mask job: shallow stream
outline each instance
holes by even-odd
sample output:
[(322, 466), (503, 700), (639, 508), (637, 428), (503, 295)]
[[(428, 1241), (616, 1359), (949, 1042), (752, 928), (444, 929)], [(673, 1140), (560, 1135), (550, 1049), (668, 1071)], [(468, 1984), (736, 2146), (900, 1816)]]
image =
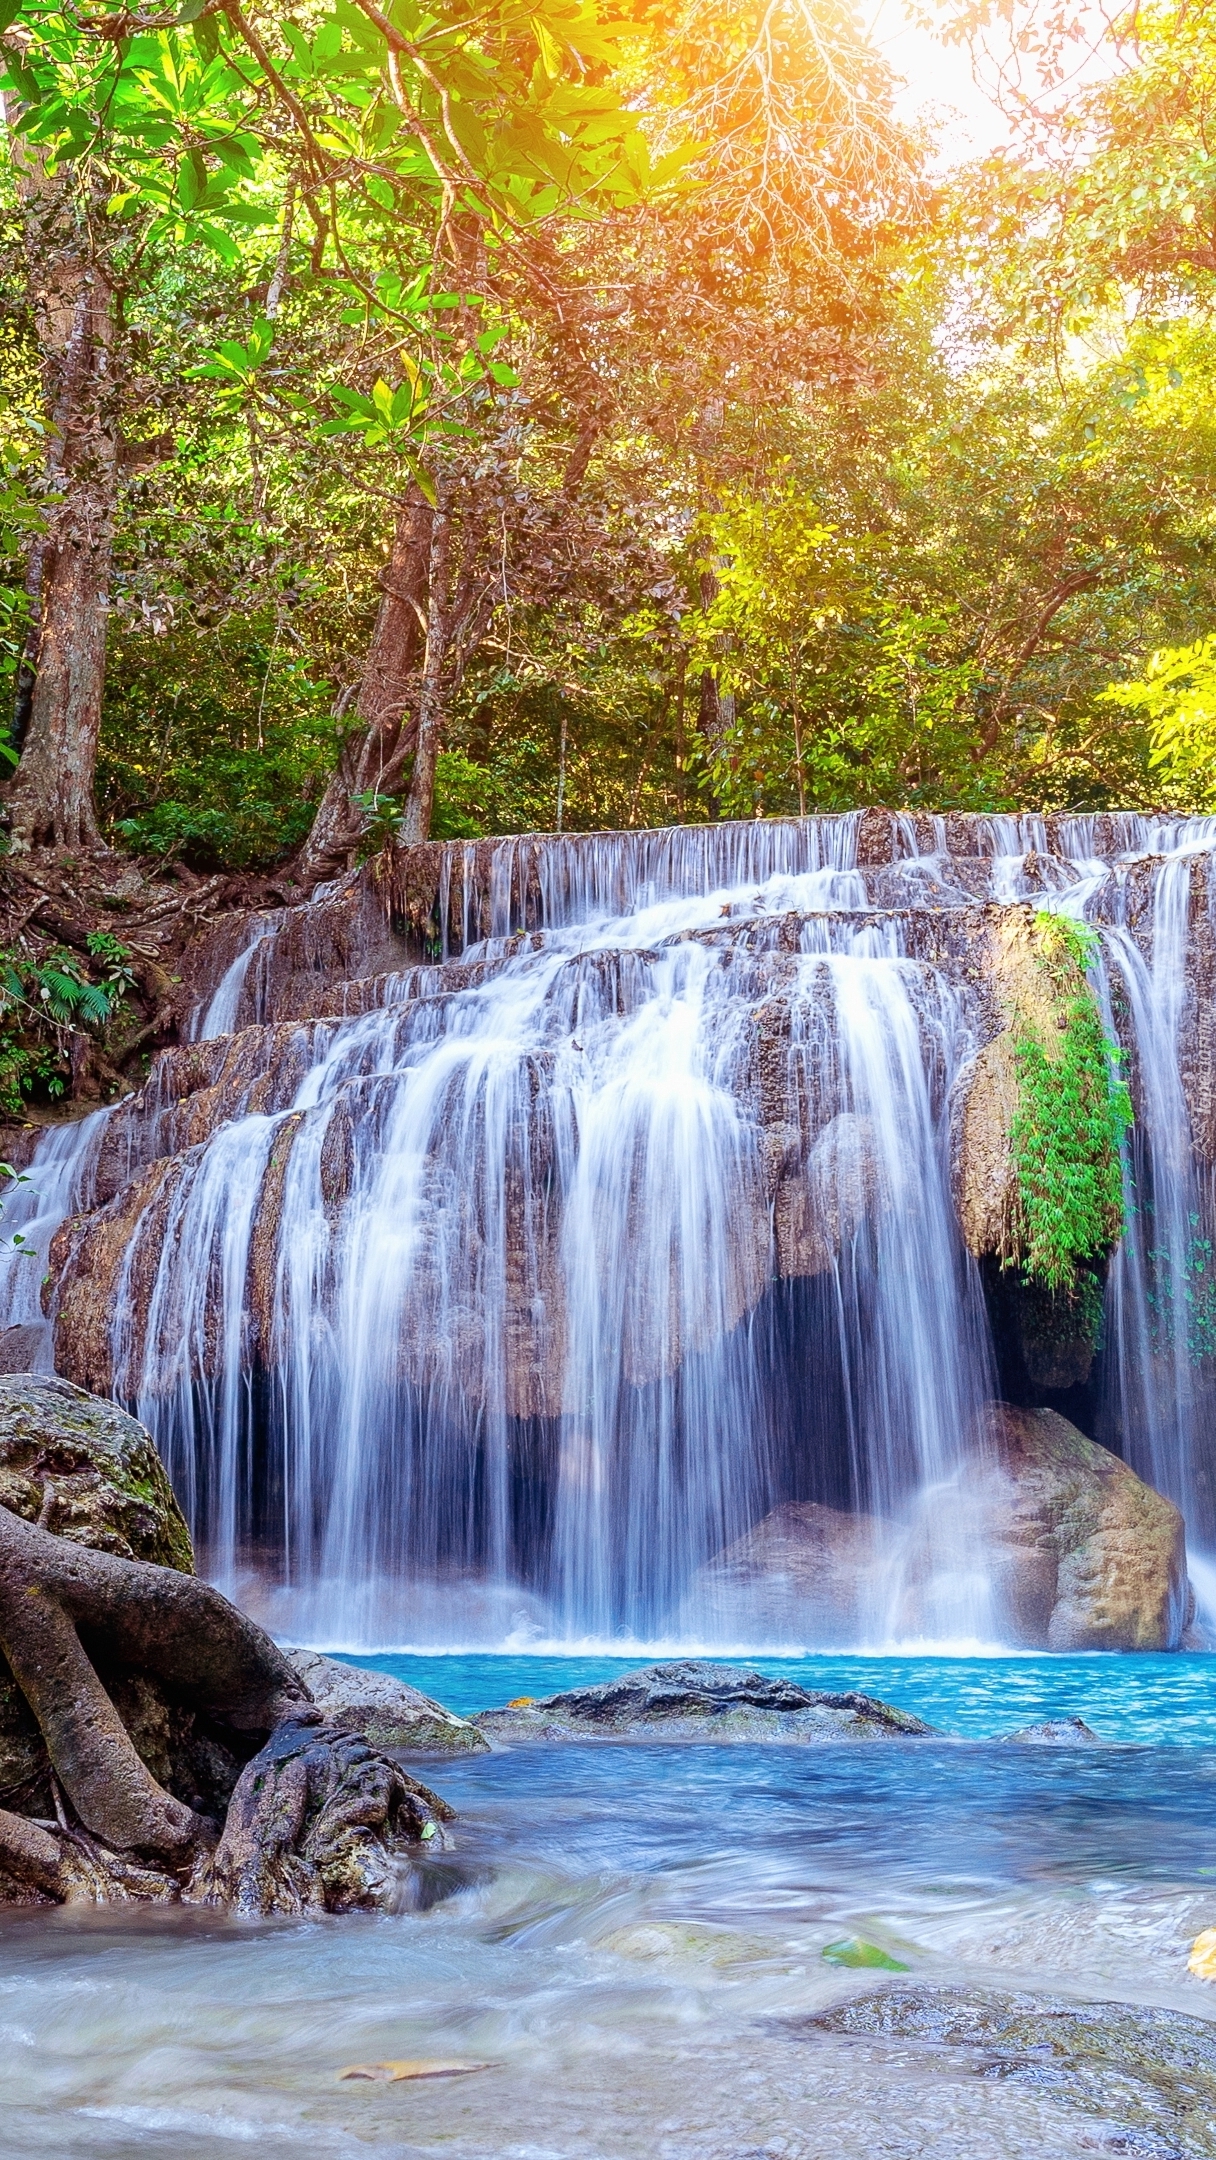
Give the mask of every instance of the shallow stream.
[[(121, 1912), (8, 1913), (0, 1923), (0, 2150), (5, 2157), (98, 2155), (205, 2160), (248, 2144), (295, 2155), (450, 2155), (461, 2160), (880, 2160), (1216, 2153), (1216, 2113), (1202, 2088), (1180, 2133), (1099, 2083), (1088, 2096), (967, 2051), (807, 2028), (807, 2016), (878, 1987), (949, 1985), (1216, 2015), (1216, 1990), (1187, 1976), (1188, 1944), (1216, 1919), (1216, 1661), (1211, 1658), (839, 1658), (756, 1661), (819, 1687), (863, 1687), (928, 1718), (949, 1738), (819, 1747), (554, 1747), (448, 1761), (426, 1773), (459, 1810), (455, 1848), (428, 1864), (420, 1909), (392, 1918), (250, 1925), (185, 1914)], [(609, 1675), (619, 1659), (371, 1658), (464, 1711)], [(391, 2084), (338, 2079), (343, 2067), (405, 2057), (485, 2063), (473, 2076)], [(1077, 1749), (1008, 1747), (993, 1735), (1070, 1712), (1083, 1715), (1109, 1745)], [(858, 1937), (907, 1969), (907, 1978), (825, 1962), (825, 1946)]]

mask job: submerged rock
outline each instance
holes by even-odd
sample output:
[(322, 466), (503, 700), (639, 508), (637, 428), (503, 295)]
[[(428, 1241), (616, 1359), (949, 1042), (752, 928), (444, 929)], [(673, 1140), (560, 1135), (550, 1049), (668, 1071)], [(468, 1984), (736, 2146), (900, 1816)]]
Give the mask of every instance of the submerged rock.
[(866, 1694), (809, 1691), (792, 1682), (743, 1668), (691, 1659), (641, 1668), (601, 1684), (480, 1713), (473, 1722), (494, 1742), (511, 1744), (535, 1741), (772, 1741), (801, 1745), (842, 1740), (930, 1736), (934, 1729), (921, 1720)]
[(1183, 1519), (1173, 1503), (1147, 1485), (1118, 1457), (1088, 1438), (1055, 1411), (992, 1404), (985, 1413), (979, 1440), (990, 1465), (986, 1536), (995, 1591), (1013, 1640), (1054, 1650), (1170, 1650), (1178, 1647), (1191, 1613)]
[(1099, 1735), (1077, 1715), (1063, 1719), (1049, 1720), (1000, 1736), (1002, 1744), (1053, 1746), (1084, 1746), (1102, 1743)]
[(326, 1720), (340, 1723), (347, 1732), (357, 1733), (376, 1746), (403, 1752), (454, 1754), (486, 1751), (489, 1744), (475, 1724), (453, 1713), (412, 1686), (386, 1674), (352, 1666), (307, 1649), (284, 1648), (284, 1655), (306, 1686)]
[(1211, 2160), (1216, 2154), (1216, 2025), (1169, 2010), (1114, 2003), (1073, 2002), (1023, 1993), (898, 1984), (799, 2021), (794, 2029), (810, 2038), (824, 2032), (897, 2045), (904, 2060), (909, 2042), (923, 2049), (926, 2065), (956, 2077), (961, 2070), (1033, 2091), (1132, 2134), (1102, 2148), (1143, 2155), (1143, 2160)]

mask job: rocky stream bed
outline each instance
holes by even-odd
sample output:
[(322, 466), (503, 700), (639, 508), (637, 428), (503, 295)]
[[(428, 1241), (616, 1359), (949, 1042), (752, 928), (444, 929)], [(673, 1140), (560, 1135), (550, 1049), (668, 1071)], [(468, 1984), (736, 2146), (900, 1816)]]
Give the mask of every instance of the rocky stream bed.
[(398, 1678), (308, 1650), (281, 1649), (194, 1574), (188, 1534), (147, 1433), (121, 1411), (61, 1381), (27, 1374), (0, 1381), (0, 1999), (5, 2152), (216, 2160), (236, 2142), (326, 2153), (458, 2154), (461, 2160), (642, 2160), (818, 2160), (818, 2156), (1137, 2154), (1155, 2160), (1216, 2155), (1216, 2035), (1204, 1986), (1187, 1972), (1187, 1944), (1216, 1908), (1202, 1881), (1216, 1823), (1216, 1751), (1110, 1747), (1080, 1718), (1046, 1717), (993, 1743), (960, 1742), (863, 1688), (816, 1688), (736, 1663), (675, 1659), (462, 1715)]

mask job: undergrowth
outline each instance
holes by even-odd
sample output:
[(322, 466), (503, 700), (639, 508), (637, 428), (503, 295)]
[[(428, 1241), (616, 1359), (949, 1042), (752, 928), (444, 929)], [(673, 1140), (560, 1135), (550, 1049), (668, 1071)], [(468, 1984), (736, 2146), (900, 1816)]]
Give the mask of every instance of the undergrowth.
[(96, 930), (85, 939), (92, 964), (90, 971), (80, 955), (59, 946), (36, 959), (14, 947), (0, 947), (0, 1115), (21, 1116), (30, 1098), (41, 1095), (54, 1101), (66, 1093), (71, 1079), (73, 1038), (103, 1030), (117, 1017), (135, 980), (129, 949), (110, 932)]
[(1101, 1016), (1084, 976), (1096, 942), (1095, 933), (1052, 913), (1038, 913), (1034, 925), (1037, 960), (1050, 977), (1059, 1020), (1059, 1036), (1048, 1047), (1030, 1018), (1019, 1012), (1013, 1029), (1019, 1099), (1010, 1134), (1019, 1192), (1020, 1250), (1017, 1259), (1025, 1278), (1086, 1307), (1082, 1321), (1089, 1324), (1086, 1263), (1104, 1257), (1118, 1241), (1124, 1226), (1124, 1200), (1119, 1145), (1132, 1120), (1131, 1098), (1118, 1070), (1122, 1054), (1105, 1036)]

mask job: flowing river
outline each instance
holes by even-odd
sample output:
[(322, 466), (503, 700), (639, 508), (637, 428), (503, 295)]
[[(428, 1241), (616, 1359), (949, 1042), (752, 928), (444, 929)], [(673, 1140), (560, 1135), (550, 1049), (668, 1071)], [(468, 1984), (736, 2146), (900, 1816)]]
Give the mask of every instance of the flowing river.
[[(928, 1718), (949, 1738), (806, 1747), (626, 1746), (526, 1748), (436, 1764), (428, 1774), (459, 1811), (454, 1848), (429, 1863), (417, 1909), (392, 1917), (251, 1925), (181, 1913), (91, 1910), (9, 1912), (0, 1917), (0, 2146), (7, 2159), (208, 2160), (246, 2146), (295, 2155), (451, 2156), (455, 2160), (930, 2160), (1121, 2153), (1154, 2160), (1216, 2152), (1216, 2118), (1199, 2097), (1180, 2130), (1110, 2076), (1063, 2084), (1036, 2059), (1017, 2067), (979, 2051), (834, 2031), (806, 2020), (877, 1989), (948, 1986), (1210, 2017), (1216, 1997), (1186, 1971), (1189, 1942), (1216, 1919), (1216, 1721), (1210, 1656), (1121, 1658), (851, 1657), (759, 1661), (813, 1686), (862, 1686)], [(445, 1658), (369, 1659), (466, 1710), (610, 1675), (611, 1659)], [(405, 2058), (486, 2064), (472, 2076), (392, 2083), (339, 2080), (343, 2067)], [(1108, 1745), (1060, 1748), (1001, 1745), (999, 1732), (1065, 1714), (1082, 1714)], [(824, 1959), (824, 1948), (856, 1937), (908, 1971), (848, 1969)]]

